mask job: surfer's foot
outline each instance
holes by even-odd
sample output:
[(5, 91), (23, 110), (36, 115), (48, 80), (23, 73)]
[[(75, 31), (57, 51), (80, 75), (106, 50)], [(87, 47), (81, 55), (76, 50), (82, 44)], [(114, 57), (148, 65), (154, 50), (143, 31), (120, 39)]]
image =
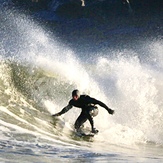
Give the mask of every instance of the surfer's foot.
[(98, 133), (99, 131), (95, 128), (93, 128), (92, 131), (92, 133)]

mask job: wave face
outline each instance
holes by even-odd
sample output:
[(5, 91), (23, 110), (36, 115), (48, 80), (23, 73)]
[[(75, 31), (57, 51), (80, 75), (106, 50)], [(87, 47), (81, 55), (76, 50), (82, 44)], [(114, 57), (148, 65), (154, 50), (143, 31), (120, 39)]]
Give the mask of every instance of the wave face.
[[(109, 48), (96, 54), (82, 55), (75, 52), (67, 46), (54, 34), (43, 29), (33, 20), (31, 20), (26, 16), (15, 11), (2, 9), (0, 13), (1, 20), (0, 25), (0, 34), (1, 38), (0, 43), (0, 97), (1, 101), (0, 106), (0, 125), (1, 131), (0, 144), (3, 150), (1, 152), (1, 161), (10, 161), (14, 158), (13, 155), (19, 156), (18, 161), (24, 160), (29, 161), (38, 160), (36, 161), (50, 162), (51, 160), (60, 161), (65, 161), (65, 159), (77, 161), (82, 160), (88, 161), (92, 160), (96, 161), (103, 160), (117, 160), (132, 161), (136, 159), (145, 159), (145, 161), (153, 161), (153, 153), (158, 160), (162, 160), (162, 154), (158, 151), (162, 149), (163, 141), (163, 132), (162, 128), (163, 124), (163, 86), (162, 82), (163, 78), (162, 45), (163, 42), (160, 36), (149, 38), (151, 39), (141, 40), (134, 50), (127, 48), (119, 50), (113, 48)], [(99, 107), (100, 111), (98, 116), (95, 119), (95, 125), (101, 131), (97, 136), (90, 140), (82, 140), (76, 137), (73, 133), (73, 125), (76, 118), (79, 114), (80, 110), (76, 108), (71, 110), (60, 118), (57, 122), (50, 116), (59, 111), (66, 105), (71, 96), (71, 91), (77, 88), (83, 93), (85, 93), (102, 101), (115, 110), (116, 114), (112, 116), (108, 115), (105, 109)], [(144, 155), (149, 157), (140, 156), (141, 150), (137, 149), (141, 147), (145, 148)], [(85, 127), (89, 127), (88, 122)], [(150, 156), (149, 151), (153, 151)], [(80, 50), (82, 51), (82, 45)]]

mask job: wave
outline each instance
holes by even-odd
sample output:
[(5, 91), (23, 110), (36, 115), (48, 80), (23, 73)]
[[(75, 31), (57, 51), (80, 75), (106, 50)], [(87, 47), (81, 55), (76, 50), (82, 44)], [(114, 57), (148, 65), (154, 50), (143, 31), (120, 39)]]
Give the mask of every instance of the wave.
[(163, 50), (161, 45), (163, 41), (160, 39), (143, 42), (143, 47), (139, 45), (139, 50), (141, 49), (141, 54), (129, 49), (125, 49), (121, 51), (114, 49), (108, 49), (96, 55), (92, 54), (89, 58), (86, 55), (82, 57), (74, 52), (60, 41), (57, 37), (51, 35), (25, 16), (23, 15), (6, 11), (2, 16), (3, 24), (2, 29), (0, 34), (3, 38), (0, 43), (1, 62), (0, 63), (0, 92), (1, 102), (0, 106), (1, 116), (1, 131), (2, 139), (16, 140), (34, 142), (39, 138), (43, 140), (63, 143), (67, 142), (73, 145), (78, 143), (70, 134), (73, 129), (73, 124), (80, 111), (75, 108), (61, 118), (59, 122), (58, 126), (53, 126), (55, 122), (50, 115), (57, 112), (65, 106), (71, 97), (71, 91), (76, 88), (80, 89), (82, 93), (88, 94), (104, 102), (110, 107), (115, 109), (115, 116), (109, 116), (104, 109), (100, 108), (100, 112), (97, 118), (95, 118), (95, 124), (100, 131), (99, 135), (94, 140), (100, 147), (100, 143), (106, 144), (111, 142), (116, 145), (124, 144), (131, 145), (139, 143), (146, 144), (146, 143), (163, 144), (162, 138), (163, 136), (162, 127), (163, 123), (162, 98), (162, 72), (163, 64), (160, 58)]
[[(85, 68), (89, 74), (87, 84), (83, 83), (85, 87), (80, 89), (85, 92), (101, 99), (116, 110), (116, 114), (108, 120), (108, 116), (104, 110), (100, 107), (100, 113), (96, 119), (95, 117), (95, 123), (101, 134), (97, 137), (98, 141), (103, 141), (104, 138), (109, 135), (109, 142), (114, 142), (115, 144), (124, 143), (141, 143), (152, 142), (162, 144), (162, 109), (162, 86), (160, 73), (151, 71), (148, 66), (143, 67), (137, 57), (127, 58), (121, 57), (115, 60), (110, 60), (103, 57), (99, 57), (96, 64)], [(74, 80), (70, 77), (66, 78), (64, 73), (55, 71), (55, 68), (50, 71), (46, 69), (40, 63), (40, 67), (27, 64), (27, 65), (9, 61), (1, 62), (1, 109), (1, 125), (6, 126), (3, 130), (5, 135), (9, 132), (6, 127), (18, 130), (25, 132), (25, 130), (39, 133), (54, 137), (59, 134), (66, 134), (67, 130), (73, 131), (73, 124), (80, 111), (75, 108), (64, 116), (59, 127), (57, 128), (53, 128), (51, 114), (57, 112), (66, 105), (71, 96), (71, 92), (74, 88), (78, 87), (82, 84), (78, 78)], [(15, 135), (18, 139), (21, 137), (16, 131)], [(89, 77), (94, 83), (89, 81)], [(28, 134), (24, 136), (28, 138)], [(82, 71), (77, 73), (82, 74)], [(61, 128), (66, 128), (62, 130)]]

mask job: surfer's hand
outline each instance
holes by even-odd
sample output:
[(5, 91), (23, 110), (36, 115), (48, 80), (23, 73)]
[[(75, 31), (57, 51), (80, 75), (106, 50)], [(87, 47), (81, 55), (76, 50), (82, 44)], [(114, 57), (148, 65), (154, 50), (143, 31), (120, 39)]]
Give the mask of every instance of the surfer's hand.
[(110, 109), (108, 109), (109, 114), (113, 114), (112, 115), (114, 114), (114, 110)]
[(55, 117), (60, 116), (60, 115), (61, 114), (57, 113), (51, 116)]

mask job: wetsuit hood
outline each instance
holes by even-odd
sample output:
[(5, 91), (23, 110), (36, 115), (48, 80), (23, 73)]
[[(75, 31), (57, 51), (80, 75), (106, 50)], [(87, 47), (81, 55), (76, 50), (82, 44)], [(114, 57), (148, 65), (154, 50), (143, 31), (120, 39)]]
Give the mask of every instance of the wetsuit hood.
[(75, 96), (76, 96), (80, 97), (80, 93), (79, 90), (75, 89), (77, 90), (73, 90), (72, 93), (72, 97)]

